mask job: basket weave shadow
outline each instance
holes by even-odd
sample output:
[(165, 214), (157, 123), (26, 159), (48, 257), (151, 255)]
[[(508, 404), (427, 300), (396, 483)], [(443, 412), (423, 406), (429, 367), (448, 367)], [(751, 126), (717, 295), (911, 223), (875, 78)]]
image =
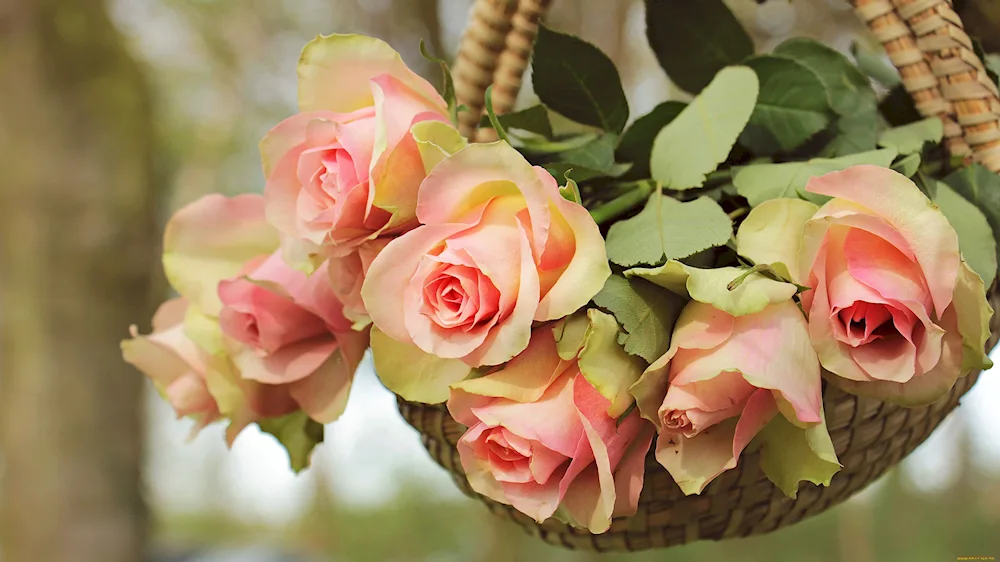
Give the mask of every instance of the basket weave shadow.
[[(540, 525), (516, 510), (474, 493), (467, 482), (455, 447), (466, 428), (451, 418), (444, 406), (397, 402), (404, 419), (420, 432), (425, 447), (465, 493), (484, 502), (493, 513), (518, 523), (529, 533), (557, 546), (596, 551), (631, 551), (672, 546), (705, 539), (717, 540), (767, 533), (792, 524), (834, 506), (866, 487), (920, 445), (954, 408), (979, 377), (977, 372), (960, 379), (948, 396), (930, 406), (908, 409), (876, 400), (851, 396), (825, 384), (824, 393), (825, 414), (832, 439), (843, 468), (826, 488), (803, 482), (795, 500), (786, 497), (761, 473), (757, 451), (747, 450), (736, 467), (716, 479), (699, 496), (685, 496), (651, 454), (646, 461), (645, 481), (635, 516), (615, 520), (608, 532), (596, 536), (551, 519)], [(969, 155), (995, 172), (1000, 172), (1000, 101), (996, 88), (983, 82), (984, 70), (949, 0), (850, 0), (861, 20), (886, 49), (918, 111), (925, 117), (937, 116), (944, 122), (945, 146), (956, 156)], [(476, 0), (453, 72), (458, 99), (472, 110), (462, 114), (461, 132), (479, 141), (494, 140), (489, 131), (475, 131), (486, 87), (495, 84), (494, 109), (500, 114), (512, 109), (528, 61), (538, 23), (550, 6), (552, 0)], [(1000, 340), (1000, 316), (993, 315), (988, 350)], [(1000, 311), (1000, 299), (995, 285), (989, 299), (994, 309)]]
[[(400, 411), (407, 422), (419, 431), (424, 445), (434, 460), (451, 473), (459, 488), (468, 495), (484, 502), (493, 514), (515, 521), (528, 532), (549, 543), (573, 549), (600, 551), (632, 551), (673, 546), (704, 539), (716, 540), (768, 533), (819, 513), (845, 500), (877, 479), (921, 444), (955, 407), (977, 380), (979, 373), (973, 373), (959, 380), (948, 396), (932, 405), (918, 408), (904, 408), (877, 400), (847, 394), (827, 385), (824, 391), (824, 406), (831, 437), (843, 469), (835, 475), (829, 488), (802, 482), (796, 499), (788, 498), (768, 481), (759, 467), (758, 451), (745, 452), (735, 469), (725, 472), (697, 496), (685, 496), (669, 475), (656, 461), (651, 452), (646, 461), (645, 481), (636, 515), (614, 520), (609, 532), (594, 536), (586, 530), (574, 528), (553, 519), (540, 524), (510, 507), (481, 496), (469, 487), (455, 445), (467, 428), (451, 418), (444, 405), (430, 405), (398, 401)], [(1000, 315), (994, 315), (990, 322), (992, 335), (987, 348), (991, 349), (1000, 338)], [(993, 290), (989, 299), (994, 310), (1000, 310), (1000, 296)]]

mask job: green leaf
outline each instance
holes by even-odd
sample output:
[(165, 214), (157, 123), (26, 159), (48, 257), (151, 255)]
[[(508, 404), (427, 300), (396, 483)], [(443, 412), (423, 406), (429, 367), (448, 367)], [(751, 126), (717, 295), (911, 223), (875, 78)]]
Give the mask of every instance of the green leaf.
[(774, 55), (792, 59), (804, 65), (814, 72), (826, 88), (830, 107), (837, 115), (846, 116), (876, 110), (877, 100), (876, 95), (867, 78), (850, 60), (838, 51), (814, 40), (803, 38), (796, 38), (785, 41), (774, 49)]
[(925, 144), (929, 142), (935, 144), (940, 143), (943, 137), (943, 125), (939, 117), (931, 117), (916, 122), (886, 130), (879, 135), (878, 144), (882, 147), (896, 149), (901, 156), (921, 152)]
[(685, 189), (701, 186), (710, 172), (726, 159), (754, 109), (757, 98), (758, 81), (756, 75), (749, 68), (736, 66), (723, 69), (707, 87), (671, 122), (658, 133), (652, 146), (651, 167), (652, 177), (671, 189)]
[(659, 132), (676, 118), (688, 104), (676, 101), (667, 101), (660, 104), (649, 113), (637, 119), (623, 134), (618, 146), (616, 154), (619, 160), (633, 163), (631, 173), (637, 177), (648, 177), (651, 154), (654, 140)]
[(608, 132), (621, 133), (628, 119), (629, 110), (618, 72), (612, 61), (595, 46), (577, 37), (553, 31), (544, 26), (539, 27), (532, 63), (532, 79), (535, 92), (546, 106), (568, 118), (582, 124), (598, 127)]
[(557, 159), (572, 166), (596, 171), (604, 174), (608, 174), (617, 170), (615, 159), (615, 147), (617, 140), (617, 134), (604, 134), (586, 144), (558, 154)]
[(854, 42), (851, 47), (851, 52), (855, 59), (861, 71), (887, 88), (891, 89), (901, 85), (901, 78), (897, 70), (890, 64), (886, 62), (883, 53), (877, 53), (867, 47), (864, 43), (858, 42)]
[(830, 110), (826, 89), (818, 75), (803, 64), (789, 58), (767, 55), (751, 57), (744, 63), (756, 72), (760, 82), (760, 89), (757, 104), (740, 139), (740, 143), (759, 155), (768, 155), (793, 150), (830, 125)]
[(991, 285), (996, 275), (998, 262), (997, 247), (993, 232), (984, 214), (974, 205), (962, 197), (946, 184), (939, 182), (934, 201), (948, 219), (958, 235), (961, 253), (973, 271), (978, 274), (987, 287)]
[[(977, 163), (965, 168), (954, 172), (945, 178), (944, 182), (964, 198), (975, 205), (985, 216), (991, 228), (995, 240), (1000, 238), (1000, 176)], [(997, 260), (1000, 261), (1000, 253)]]
[(919, 169), (921, 162), (921, 156), (918, 152), (917, 153), (909, 154), (893, 163), (891, 167), (898, 172), (908, 177), (912, 177)]
[(575, 181), (582, 182), (599, 177), (619, 177), (626, 173), (630, 168), (630, 164), (615, 163), (609, 170), (604, 171), (600, 170), (596, 170), (575, 164), (559, 161), (561, 162), (550, 162), (542, 165), (549, 173), (555, 177), (572, 177)]
[(528, 154), (549, 155), (567, 151), (587, 144), (598, 138), (599, 135), (592, 133), (585, 133), (566, 136), (551, 140), (539, 137), (527, 138), (519, 137), (516, 139), (517, 143), (517, 148), (523, 153)]
[(812, 425), (805, 429), (797, 427), (782, 415), (779, 414), (761, 430), (754, 440), (762, 445), (760, 466), (765, 475), (790, 498), (796, 498), (799, 482), (808, 481), (818, 485), (829, 486), (832, 478), (841, 469), (825, 421)]
[[(547, 109), (543, 105), (539, 104), (525, 109), (500, 115), (496, 115), (501, 126), (508, 129), (518, 129), (540, 135), (546, 138), (552, 138), (553, 132)], [(480, 127), (493, 127), (488, 115), (484, 115), (480, 122)]]
[(708, 269), (694, 268), (673, 260), (658, 268), (635, 268), (624, 271), (627, 278), (640, 277), (667, 289), (700, 302), (708, 304), (733, 316), (740, 316), (760, 312), (769, 305), (787, 301), (795, 295), (797, 290), (794, 284), (778, 281), (757, 273), (750, 274), (736, 287), (731, 290), (727, 287), (733, 280), (744, 274), (746, 270), (734, 267)]
[(672, 81), (683, 89), (696, 94), (711, 82), (715, 74), (727, 66), (737, 64), (754, 53), (753, 41), (722, 0), (646, 0), (646, 30), (648, 41), (660, 64)]
[(618, 275), (611, 275), (600, 292), (594, 297), (593, 302), (599, 307), (612, 313), (624, 330), (619, 336), (619, 344), (623, 345), (627, 353), (641, 357), (650, 363), (662, 356), (669, 347), (672, 330), (678, 316), (685, 303), (684, 299), (673, 293), (639, 278), (627, 279)]
[(371, 346), (375, 370), (380, 379), (387, 389), (408, 401), (432, 404), (445, 402), (449, 396), (449, 385), (467, 378), (471, 370), (469, 366), (457, 359), (441, 358), (425, 352), (414, 344), (399, 342), (386, 335), (375, 326), (371, 331)]
[(814, 40), (797, 37), (784, 42), (773, 51), (775, 55), (792, 59), (806, 66), (818, 76), (827, 91), (829, 105), (838, 116), (834, 125), (837, 136), (823, 151), (824, 155), (836, 157), (875, 149), (878, 119), (877, 97), (867, 77), (846, 57), (838, 51)]
[(984, 58), (984, 63), (987, 69), (995, 75), (1000, 75), (1000, 54), (994, 54), (986, 54)]
[(450, 70), (449, 64), (444, 60), (430, 54), (423, 40), (421, 40), (419, 46), (420, 53), (427, 61), (438, 63), (441, 67), (443, 78), (443, 86), (442, 97), (446, 101), (449, 115), (451, 118), (451, 122), (457, 126), (457, 120), (458, 108), (453, 79)]
[(684, 203), (655, 191), (648, 200), (643, 210), (636, 216), (613, 224), (607, 235), (606, 248), (610, 261), (621, 266), (629, 267), (640, 264), (655, 265), (670, 259), (681, 259), (713, 247), (725, 245), (732, 234), (732, 222), (721, 207), (713, 200), (703, 197)]
[(752, 208), (767, 200), (783, 197), (802, 198), (822, 203), (824, 200), (806, 192), (805, 187), (810, 178), (860, 164), (872, 164), (886, 167), (890, 167), (897, 154), (894, 149), (881, 149), (873, 151), (832, 159), (814, 159), (804, 162), (792, 162), (776, 164), (758, 164), (741, 168), (734, 176), (733, 182), (739, 194), (747, 199)]
[(874, 109), (871, 114), (863, 113), (847, 117), (840, 117), (835, 120), (833, 127), (835, 137), (820, 151), (819, 156), (831, 158), (846, 156), (875, 149), (877, 136), (878, 110)]
[(322, 425), (309, 418), (305, 412), (300, 410), (284, 416), (260, 420), (257, 423), (261, 430), (275, 437), (288, 453), (292, 470), (298, 473), (308, 467), (311, 454), (316, 445), (324, 441), (324, 429)]
[(1000, 85), (1000, 76), (999, 78), (995, 67), (990, 64), (989, 55), (986, 54), (983, 48), (982, 42), (979, 38), (971, 37), (974, 52), (980, 59), (983, 62), (987, 75), (994, 85)]

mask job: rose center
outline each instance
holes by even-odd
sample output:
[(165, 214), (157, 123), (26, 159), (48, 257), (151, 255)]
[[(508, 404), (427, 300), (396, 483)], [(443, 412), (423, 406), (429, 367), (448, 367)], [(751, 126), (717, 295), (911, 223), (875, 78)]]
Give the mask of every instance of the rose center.
[(497, 313), (499, 305), (499, 293), (490, 279), (477, 269), (468, 266), (448, 264), (440, 270), (436, 276), (432, 276), (424, 286), (422, 313), (442, 328), (470, 330), (488, 321)]
[(841, 328), (836, 335), (842, 341), (853, 347), (861, 346), (896, 334), (892, 313), (885, 304), (859, 301), (852, 305), (836, 312), (838, 323)]
[(692, 429), (690, 420), (686, 412), (677, 410), (674, 410), (667, 413), (664, 417), (662, 423), (666, 428), (678, 431), (688, 431)]

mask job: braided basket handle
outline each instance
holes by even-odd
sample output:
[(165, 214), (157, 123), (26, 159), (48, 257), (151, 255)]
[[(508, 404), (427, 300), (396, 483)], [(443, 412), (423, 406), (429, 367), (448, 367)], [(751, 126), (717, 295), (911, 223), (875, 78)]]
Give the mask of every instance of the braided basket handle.
[[(975, 160), (995, 172), (1000, 173), (1000, 93), (988, 75), (950, 0), (851, 0), (858, 15), (885, 48), (892, 62), (900, 72), (903, 84), (921, 115), (940, 118), (944, 124), (945, 145), (953, 156), (967, 157), (971, 154)], [(496, 113), (507, 113), (513, 108), (531, 52), (539, 22), (549, 9), (552, 0), (476, 0), (453, 69), (458, 100), (471, 110), (460, 115), (460, 127), (463, 133), (481, 142), (496, 139), (494, 132), (488, 129), (476, 130), (484, 108), (484, 93), (489, 84), (494, 84), (493, 102)]]

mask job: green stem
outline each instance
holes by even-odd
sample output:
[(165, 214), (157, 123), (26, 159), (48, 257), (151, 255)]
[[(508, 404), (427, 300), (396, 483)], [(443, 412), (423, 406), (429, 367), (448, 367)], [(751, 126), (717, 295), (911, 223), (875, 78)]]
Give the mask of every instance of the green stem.
[(732, 173), (730, 169), (723, 169), (721, 170), (717, 170), (710, 173), (706, 176), (706, 180), (702, 187), (708, 187), (717, 185), (723, 183), (727, 183), (732, 181)]
[(657, 186), (658, 185), (651, 181), (637, 183), (635, 189), (620, 196), (591, 210), (590, 213), (594, 220), (599, 224), (603, 224), (617, 218), (647, 200)]
[(749, 209), (745, 207), (740, 207), (731, 212), (727, 215), (731, 220), (735, 220), (747, 214)]

